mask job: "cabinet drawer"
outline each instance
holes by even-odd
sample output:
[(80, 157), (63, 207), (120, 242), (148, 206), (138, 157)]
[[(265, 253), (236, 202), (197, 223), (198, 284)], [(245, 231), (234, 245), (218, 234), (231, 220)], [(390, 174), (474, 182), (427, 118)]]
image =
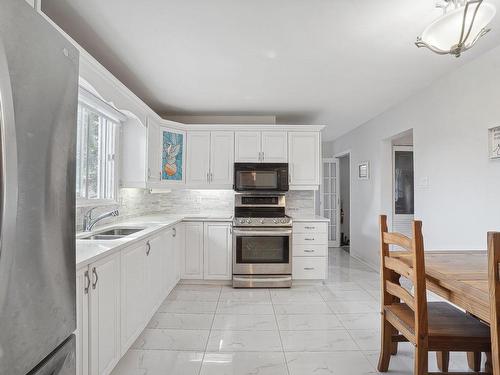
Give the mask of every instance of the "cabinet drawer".
[(319, 256), (324, 257), (322, 256), (327, 256), (328, 249), (327, 245), (299, 245), (293, 244), (293, 256), (305, 256), (309, 257), (314, 256), (318, 257)]
[(325, 232), (323, 233), (312, 233), (308, 234), (304, 233), (293, 233), (293, 245), (328, 245), (327, 233)]
[(292, 275), (293, 279), (326, 279), (327, 263), (327, 257), (293, 257), (292, 271)]
[(328, 224), (323, 222), (298, 222), (293, 224), (293, 229), (294, 233), (327, 233), (327, 228)]

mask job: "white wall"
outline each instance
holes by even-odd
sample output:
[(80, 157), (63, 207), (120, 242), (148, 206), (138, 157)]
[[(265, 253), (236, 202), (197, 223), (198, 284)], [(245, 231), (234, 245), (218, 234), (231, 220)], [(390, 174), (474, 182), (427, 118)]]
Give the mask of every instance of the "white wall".
[[(500, 162), (488, 160), (488, 128), (500, 124), (500, 46), (468, 64), (446, 75), (419, 93), (333, 142), (324, 145), (324, 153), (327, 157), (350, 149), (354, 172), (359, 162), (369, 160), (371, 164), (371, 180), (358, 180), (356, 175), (351, 176), (351, 254), (375, 265), (379, 262), (378, 215), (382, 213), (391, 214), (390, 151), (392, 137), (413, 128), (415, 164), (415, 217), (422, 220), (426, 249), (485, 249), (487, 230), (500, 230)], [(435, 58), (451, 58), (446, 56), (435, 56)]]

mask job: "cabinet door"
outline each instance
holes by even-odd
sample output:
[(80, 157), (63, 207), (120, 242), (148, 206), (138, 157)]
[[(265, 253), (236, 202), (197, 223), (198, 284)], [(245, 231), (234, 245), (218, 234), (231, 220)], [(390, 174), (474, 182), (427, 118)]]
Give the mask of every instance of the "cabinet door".
[(320, 136), (318, 132), (288, 132), (289, 150), (289, 166), (291, 182), (290, 184), (297, 186), (303, 185), (312, 186), (319, 186), (320, 182)]
[(184, 228), (184, 223), (179, 223), (174, 229), (174, 237), (175, 239), (174, 244), (175, 266), (175, 282), (174, 286), (180, 281), (181, 277), (182, 262), (182, 258), (184, 254), (184, 245), (185, 241)]
[(184, 279), (203, 279), (203, 222), (184, 222), (185, 241), (184, 252), (182, 262), (182, 273), (181, 277)]
[(88, 297), (90, 282), (88, 267), (77, 271), (76, 276), (76, 304), (77, 328), (75, 332), (76, 340), (76, 375), (88, 375), (89, 373), (88, 369), (89, 363), (88, 348), (88, 318), (89, 320), (88, 311)]
[(232, 132), (215, 131), (211, 133), (210, 162), (210, 182), (211, 184), (232, 186), (233, 182), (234, 144), (234, 133)]
[(146, 248), (144, 243), (130, 247), (121, 252), (121, 347), (121, 353), (124, 354), (129, 348), (144, 328), (146, 321), (146, 311), (145, 307), (147, 302), (146, 295)]
[(160, 136), (159, 125), (153, 120), (148, 119), (147, 136), (147, 180), (153, 182), (159, 182), (161, 178), (161, 151), (159, 148), (159, 142)]
[(232, 276), (232, 245), (231, 224), (225, 223), (205, 223), (204, 232), (204, 279), (209, 280), (230, 280)]
[(235, 133), (235, 162), (260, 162), (261, 142), (261, 132), (255, 131), (239, 131)]
[(210, 132), (187, 132), (187, 155), (186, 159), (187, 165), (187, 183), (199, 185), (202, 184), (209, 184), (210, 154)]
[(283, 131), (267, 131), (262, 133), (262, 162), (282, 163), (286, 163), (288, 159), (287, 151), (288, 147), (287, 142), (287, 133)]
[(164, 289), (162, 292), (162, 299), (166, 298), (166, 297), (177, 283), (177, 268), (178, 257), (176, 253), (176, 239), (177, 231), (176, 227), (168, 229), (165, 233), (164, 238), (165, 248), (166, 254), (164, 264), (165, 264), (163, 273), (165, 277), (164, 278)]
[(166, 263), (166, 249), (169, 245), (167, 238), (167, 232), (163, 232), (163, 233), (147, 241), (146, 273), (147, 285), (146, 292), (149, 298), (147, 314), (147, 319), (149, 320), (163, 301), (163, 295), (165, 288), (167, 274), (165, 269)]
[(90, 290), (90, 362), (91, 362), (90, 373), (94, 375), (109, 374), (120, 358), (120, 254), (118, 253), (113, 255), (109, 256), (90, 265), (90, 275), (92, 283)]

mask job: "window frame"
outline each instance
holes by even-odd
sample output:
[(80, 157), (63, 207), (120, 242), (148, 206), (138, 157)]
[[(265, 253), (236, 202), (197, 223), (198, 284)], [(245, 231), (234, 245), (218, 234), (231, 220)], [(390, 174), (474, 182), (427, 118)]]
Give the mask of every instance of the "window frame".
[[(119, 199), (118, 197), (120, 185), (120, 144), (122, 125), (126, 118), (123, 114), (112, 107), (110, 105), (80, 86), (79, 91), (78, 105), (98, 114), (100, 116), (105, 118), (109, 121), (115, 123), (114, 148), (113, 199), (100, 199), (76, 198), (76, 208), (81, 207), (115, 205), (119, 204)], [(75, 164), (76, 162), (76, 151), (75, 153)]]

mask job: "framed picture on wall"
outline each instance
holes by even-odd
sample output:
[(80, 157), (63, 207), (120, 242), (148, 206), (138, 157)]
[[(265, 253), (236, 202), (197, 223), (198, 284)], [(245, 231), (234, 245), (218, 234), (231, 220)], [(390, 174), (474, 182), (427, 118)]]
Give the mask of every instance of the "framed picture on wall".
[(161, 176), (161, 180), (163, 181), (175, 183), (185, 183), (185, 145), (186, 135), (184, 131), (162, 127), (161, 128)]
[(500, 126), (489, 129), (489, 158), (492, 159), (500, 159)]
[(363, 180), (368, 180), (370, 177), (370, 165), (368, 161), (365, 161), (358, 164), (358, 179)]

